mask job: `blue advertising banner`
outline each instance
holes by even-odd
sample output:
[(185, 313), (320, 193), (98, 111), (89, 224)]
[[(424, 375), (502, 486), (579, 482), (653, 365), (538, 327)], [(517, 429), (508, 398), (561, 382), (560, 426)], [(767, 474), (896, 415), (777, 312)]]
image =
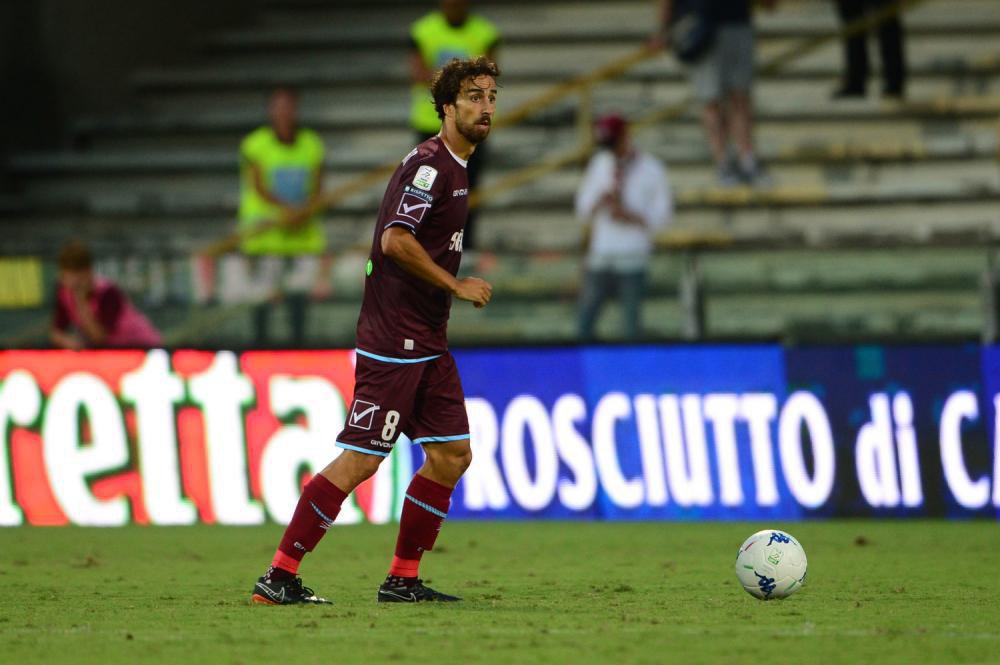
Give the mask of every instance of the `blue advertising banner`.
[(984, 427), (980, 346), (858, 347), (796, 349), (785, 351), (789, 386), (816, 394), (827, 412), (837, 444), (837, 480), (835, 491), (820, 511), (821, 515), (898, 516), (912, 515), (957, 516), (981, 510), (987, 505), (979, 499), (969, 500), (965, 474), (980, 479), (993, 459)]
[(665, 519), (796, 519), (815, 516), (995, 516), (1000, 514), (1000, 459), (994, 439), (995, 397), (1000, 391), (1000, 351), (974, 346), (922, 347), (848, 347), (793, 349), (762, 346), (632, 347), (455, 351), (466, 391), (474, 453), (474, 464), (454, 494), (452, 518)]

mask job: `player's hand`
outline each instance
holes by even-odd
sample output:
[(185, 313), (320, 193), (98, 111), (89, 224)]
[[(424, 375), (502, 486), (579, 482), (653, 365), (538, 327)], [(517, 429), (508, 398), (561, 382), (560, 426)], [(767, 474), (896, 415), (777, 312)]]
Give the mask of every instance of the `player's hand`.
[(489, 283), (482, 279), (477, 277), (469, 277), (460, 280), (454, 290), (453, 295), (459, 299), (469, 301), (473, 303), (475, 307), (480, 308), (484, 307), (490, 300), (492, 295), (492, 287)]

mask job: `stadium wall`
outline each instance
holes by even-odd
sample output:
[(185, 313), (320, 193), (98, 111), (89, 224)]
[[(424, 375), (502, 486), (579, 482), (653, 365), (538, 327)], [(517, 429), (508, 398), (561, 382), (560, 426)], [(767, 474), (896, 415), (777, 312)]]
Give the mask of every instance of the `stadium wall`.
[(0, 3), (0, 73), (11, 102), (0, 105), (0, 148), (54, 147), (67, 139), (68, 120), (84, 114), (116, 112), (133, 103), (129, 76), (142, 66), (175, 64), (186, 60), (201, 45), (196, 41), (209, 29), (243, 23), (255, 17), (259, 0), (145, 0), (138, 2), (127, 0), (21, 0)]
[[(475, 461), (453, 497), (452, 519), (787, 520), (841, 516), (996, 518), (1000, 515), (1000, 346), (792, 348), (746, 345), (455, 350), (466, 390)], [(0, 359), (0, 525), (249, 524), (289, 520), (302, 482), (339, 451), (332, 446), (352, 403), (353, 351), (225, 352), (153, 350), (104, 352), (6, 351)], [(422, 455), (415, 446), (399, 445), (375, 477), (357, 490), (337, 522), (389, 522), (398, 516), (403, 492)]]

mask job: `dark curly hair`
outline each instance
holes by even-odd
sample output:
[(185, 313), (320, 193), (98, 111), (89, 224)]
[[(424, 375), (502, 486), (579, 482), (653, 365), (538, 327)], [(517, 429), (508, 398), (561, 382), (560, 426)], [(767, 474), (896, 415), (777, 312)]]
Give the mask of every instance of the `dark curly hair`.
[(60, 269), (70, 271), (77, 271), (90, 269), (93, 264), (93, 260), (90, 250), (82, 241), (76, 240), (71, 240), (64, 245), (59, 252), (57, 259), (57, 264)]
[(454, 58), (435, 74), (431, 84), (431, 91), (435, 108), (440, 119), (445, 119), (444, 106), (448, 104), (455, 104), (458, 95), (464, 82), (470, 78), (475, 78), (486, 75), (495, 79), (499, 77), (500, 73), (498, 66), (483, 55), (476, 58), (465, 60)]

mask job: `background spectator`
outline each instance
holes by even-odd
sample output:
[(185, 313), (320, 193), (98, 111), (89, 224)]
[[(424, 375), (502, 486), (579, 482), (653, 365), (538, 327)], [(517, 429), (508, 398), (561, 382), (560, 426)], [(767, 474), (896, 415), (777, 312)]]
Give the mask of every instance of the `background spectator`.
[(232, 274), (246, 269), (230, 263), (224, 279), (232, 286), (251, 285), (250, 297), (260, 302), (254, 309), (255, 344), (268, 345), (270, 311), (274, 302), (286, 300), (288, 307), (292, 346), (301, 347), (305, 342), (306, 314), (310, 292), (317, 296), (325, 295), (329, 287), (329, 260), (322, 256), (326, 248), (326, 238), (317, 209), (322, 189), (323, 142), (315, 131), (298, 126), (298, 97), (294, 91), (282, 87), (273, 93), (269, 106), (270, 125), (258, 128), (245, 138), (241, 145), (241, 196), (239, 219), (241, 232), (250, 233), (241, 244), (241, 251), (251, 259), (250, 275)]
[(583, 342), (593, 339), (594, 326), (603, 304), (617, 290), (623, 306), (624, 329), (623, 335), (626, 340), (635, 340), (641, 334), (641, 305), (646, 279), (646, 269), (653, 246), (653, 235), (668, 223), (672, 215), (672, 197), (665, 167), (659, 160), (633, 146), (625, 120), (620, 115), (610, 115), (599, 120), (595, 128), (595, 138), (601, 149), (591, 158), (576, 195), (576, 215), (590, 225), (585, 277), (579, 304), (579, 333)]
[[(883, 97), (902, 98), (905, 92), (906, 66), (904, 52), (902, 22), (898, 12), (876, 26), (883, 77)], [(866, 30), (845, 39), (843, 43), (844, 47), (845, 72), (841, 85), (834, 94), (835, 98), (865, 97), (867, 90), (867, 83), (870, 72), (867, 43), (870, 30)], [(892, 4), (894, 0), (837, 0), (837, 7), (842, 23), (846, 26), (871, 12), (881, 10)]]
[[(411, 124), (416, 133), (416, 143), (420, 143), (437, 134), (441, 126), (441, 121), (436, 112), (429, 91), (432, 74), (453, 58), (466, 59), (483, 55), (496, 62), (500, 36), (495, 26), (483, 17), (469, 13), (469, 0), (442, 0), (439, 10), (430, 13), (413, 23), (410, 30), (411, 46), (409, 61), (413, 84), (412, 91)], [(467, 170), (471, 196), (478, 184), (482, 168), (486, 160), (487, 147), (485, 143), (479, 145), (469, 160)], [(476, 249), (475, 212), (472, 208), (464, 230), (463, 245), (465, 250)]]
[[(719, 184), (725, 186), (741, 184), (766, 185), (770, 180), (755, 154), (753, 135), (752, 87), (754, 66), (754, 35), (750, 0), (660, 0), (660, 30), (652, 41), (654, 46), (670, 45), (670, 28), (686, 15), (695, 15), (707, 35), (706, 46), (689, 68), (695, 96), (701, 107), (701, 118), (715, 166)], [(764, 1), (765, 6), (773, 7), (774, 1)]]
[(59, 348), (75, 350), (112, 347), (149, 348), (161, 345), (160, 334), (144, 315), (135, 308), (126, 294), (110, 280), (94, 274), (92, 256), (87, 246), (77, 240), (63, 246), (58, 257), (58, 281), (54, 303), (54, 312), (50, 333), (51, 342)]

